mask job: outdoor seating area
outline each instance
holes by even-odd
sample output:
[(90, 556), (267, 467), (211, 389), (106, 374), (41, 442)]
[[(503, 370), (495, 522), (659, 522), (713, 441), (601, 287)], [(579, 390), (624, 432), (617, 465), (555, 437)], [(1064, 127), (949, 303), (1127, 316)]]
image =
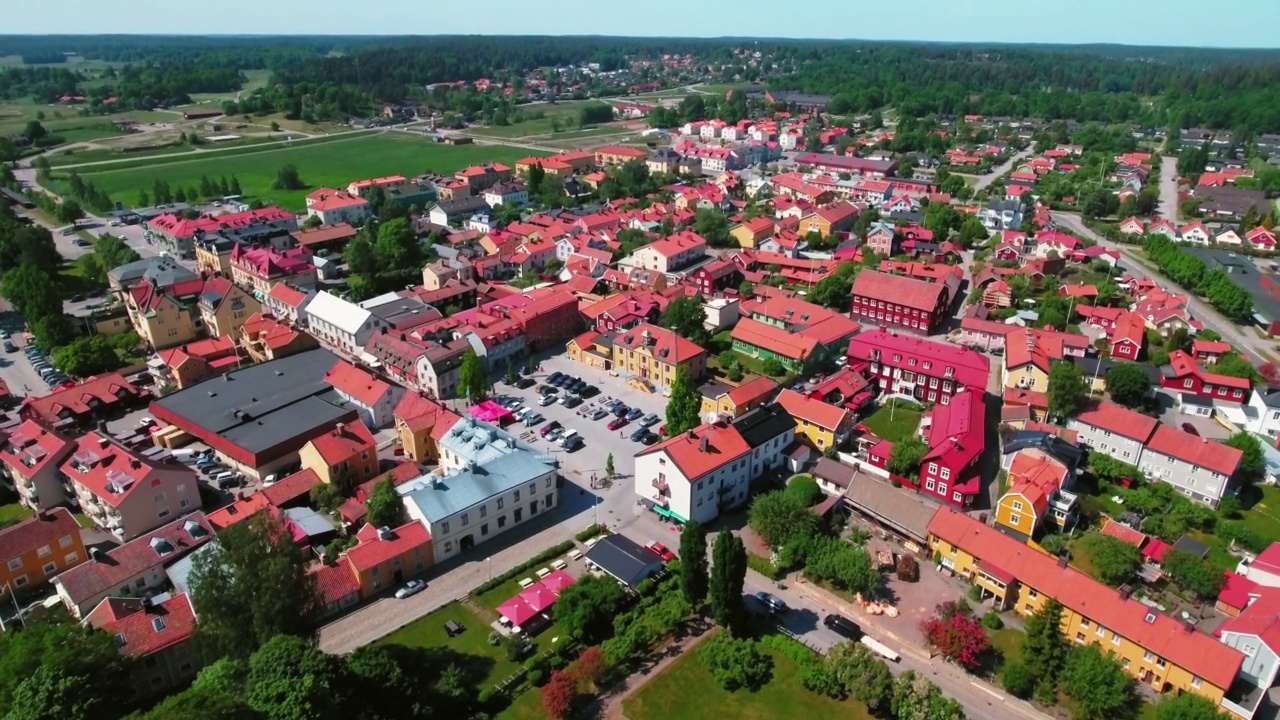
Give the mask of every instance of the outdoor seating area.
[(447, 634), (451, 639), (465, 630), (465, 626), (455, 620), (450, 620), (445, 623), (444, 627)]
[(577, 581), (561, 569), (552, 570), (544, 568), (537, 573), (541, 579), (535, 582), (527, 578), (519, 582), (523, 589), (515, 596), (498, 606), (499, 623), (517, 633), (530, 633), (535, 632), (550, 622), (549, 612), (559, 595)]

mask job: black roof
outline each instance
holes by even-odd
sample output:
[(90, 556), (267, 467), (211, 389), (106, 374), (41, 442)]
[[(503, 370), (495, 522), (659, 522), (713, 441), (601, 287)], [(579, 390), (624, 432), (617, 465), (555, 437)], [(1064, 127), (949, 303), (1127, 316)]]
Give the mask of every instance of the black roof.
[(1161, 379), (1160, 369), (1147, 364), (1135, 363), (1126, 363), (1103, 359), (1097, 356), (1085, 356), (1083, 357), (1069, 357), (1070, 362), (1078, 366), (1086, 376), (1091, 378), (1095, 376), (1104, 377), (1111, 368), (1119, 364), (1132, 364), (1142, 369), (1153, 384), (1158, 384)]
[(1026, 449), (1037, 449), (1061, 462), (1069, 468), (1076, 468), (1084, 452), (1077, 446), (1051, 433), (1042, 431), (1024, 431), (1013, 432), (1006, 437), (1003, 448), (1003, 453), (1007, 454)]
[(661, 559), (639, 544), (625, 537), (615, 534), (602, 539), (586, 553), (586, 559), (617, 579), (629, 585), (634, 586), (659, 570), (661, 566)]
[(325, 375), (338, 361), (328, 350), (316, 349), (280, 359), (247, 367), (197, 384), (154, 401), (153, 406), (184, 420), (192, 426), (216, 435), (250, 453), (260, 453), (300, 438), (299, 444), (350, 416), (353, 412), (325, 379)]
[(756, 448), (786, 433), (795, 429), (795, 420), (779, 405), (771, 404), (756, 408), (730, 422), (752, 449)]

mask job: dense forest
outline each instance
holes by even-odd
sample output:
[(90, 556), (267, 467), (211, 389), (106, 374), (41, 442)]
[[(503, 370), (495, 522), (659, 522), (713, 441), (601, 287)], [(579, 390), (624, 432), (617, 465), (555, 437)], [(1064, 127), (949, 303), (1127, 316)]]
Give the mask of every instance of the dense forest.
[[(279, 111), (325, 119), (360, 113), (380, 102), (422, 101), (426, 84), (488, 77), (517, 83), (536, 70), (592, 62), (605, 71), (628, 68), (634, 59), (658, 60), (665, 54), (696, 56), (698, 68), (716, 67), (715, 72), (669, 71), (660, 64), (634, 69), (630, 82), (660, 79), (682, 83), (702, 79), (766, 82), (773, 87), (834, 95), (835, 113), (861, 113), (892, 106), (903, 116), (978, 114), (1183, 127), (1206, 126), (1252, 134), (1280, 131), (1280, 51), (1108, 46), (1001, 46), (777, 40), (574, 37), (507, 37), (498, 42), (478, 36), (225, 38), (146, 36), (0, 37), (0, 53), (47, 59), (72, 51), (84, 58), (131, 63), (108, 89), (131, 106), (181, 102), (187, 93), (237, 90), (244, 69), (271, 69), (270, 88), (227, 109), (233, 112)], [(53, 96), (75, 83), (74, 65), (64, 63), (42, 68), (18, 68), (0, 72), (0, 98)], [(755, 64), (743, 49), (761, 53)]]

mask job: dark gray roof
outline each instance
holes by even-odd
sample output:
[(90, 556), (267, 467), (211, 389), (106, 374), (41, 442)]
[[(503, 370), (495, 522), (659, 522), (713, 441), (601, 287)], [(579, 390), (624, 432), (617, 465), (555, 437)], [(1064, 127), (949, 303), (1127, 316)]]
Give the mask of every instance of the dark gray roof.
[(841, 488), (849, 488), (857, 471), (853, 468), (830, 458), (824, 457), (819, 458), (813, 470), (813, 475)]
[(1266, 407), (1280, 408), (1280, 388), (1276, 387), (1268, 387), (1264, 388), (1256, 389)]
[(146, 280), (160, 286), (166, 286), (180, 281), (196, 279), (198, 277), (195, 273), (180, 265), (170, 258), (153, 256), (119, 266), (109, 271), (108, 276), (119, 285), (128, 286)]
[[(1087, 377), (1091, 378), (1095, 376), (1104, 377), (1110, 369), (1116, 365), (1126, 363), (1102, 359), (1098, 356), (1070, 357), (1069, 359), (1072, 363), (1078, 366)], [(1159, 369), (1151, 365), (1135, 363), (1128, 363), (1135, 365), (1144, 371), (1150, 381), (1154, 384), (1159, 384), (1161, 377), (1161, 373)]]
[(1201, 202), (1200, 207), (1202, 212), (1207, 215), (1230, 216), (1243, 217), (1252, 206), (1259, 214), (1264, 215), (1270, 213), (1270, 204), (1262, 191), (1233, 187), (1216, 187), (1212, 188), (1198, 188), (1195, 195)]
[(730, 422), (751, 448), (756, 448), (795, 429), (795, 419), (780, 406), (772, 404), (756, 408)]
[(637, 543), (625, 537), (615, 534), (602, 539), (586, 553), (586, 559), (617, 579), (621, 582), (634, 586), (656, 572), (661, 568), (661, 560), (656, 555)]
[(844, 499), (854, 508), (919, 543), (925, 542), (928, 533), (927, 526), (940, 507), (906, 488), (894, 488), (889, 484), (858, 470), (853, 475)]
[(1025, 449), (1037, 449), (1058, 460), (1071, 469), (1077, 467), (1083, 453), (1079, 447), (1051, 433), (1040, 431), (1018, 431), (1008, 435), (1005, 440), (1002, 453), (1008, 454)]
[(154, 401), (153, 406), (184, 420), (192, 426), (216, 435), (249, 453), (260, 453), (300, 438), (299, 445), (353, 413), (324, 377), (338, 359), (327, 350), (317, 349), (280, 359), (248, 367), (208, 380)]

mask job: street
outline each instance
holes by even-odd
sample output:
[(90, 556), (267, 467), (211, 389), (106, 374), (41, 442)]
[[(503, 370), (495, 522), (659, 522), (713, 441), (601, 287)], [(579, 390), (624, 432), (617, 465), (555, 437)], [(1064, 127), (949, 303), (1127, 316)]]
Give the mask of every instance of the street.
[(1023, 159), (1031, 155), (1033, 151), (1029, 148), (1018, 153), (1002, 164), (992, 169), (992, 171), (977, 178), (972, 188), (976, 192), (983, 189), (992, 183), (997, 178), (1002, 176), (1006, 173), (1011, 171), (1014, 166)]
[(1178, 203), (1177, 182), (1177, 158), (1172, 156), (1164, 156), (1161, 161), (1158, 211), (1161, 216), (1174, 222), (1178, 221), (1177, 207)]
[(1114, 243), (1102, 237), (1084, 225), (1079, 216), (1071, 213), (1055, 212), (1051, 214), (1055, 223), (1083, 237), (1090, 238), (1105, 248), (1118, 251), (1126, 262), (1122, 267), (1136, 278), (1151, 278), (1160, 286), (1188, 297), (1188, 304), (1195, 318), (1216, 332), (1237, 349), (1244, 349), (1259, 359), (1272, 360), (1273, 353), (1266, 340), (1257, 336), (1250, 328), (1245, 328), (1227, 320), (1193, 294), (1164, 277), (1150, 271), (1140, 262), (1141, 252), (1138, 248)]

